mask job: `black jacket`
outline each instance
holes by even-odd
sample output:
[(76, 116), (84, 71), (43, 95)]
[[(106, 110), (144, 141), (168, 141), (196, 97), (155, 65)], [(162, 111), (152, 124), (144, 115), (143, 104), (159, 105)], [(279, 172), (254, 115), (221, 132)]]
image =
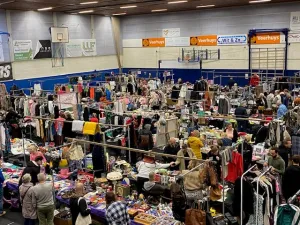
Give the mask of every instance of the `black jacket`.
[(87, 204), (84, 198), (79, 201), (79, 205), (78, 202), (79, 198), (71, 198), (70, 201), (70, 209), (72, 216), (72, 225), (75, 225), (77, 218), (80, 212), (83, 217), (90, 215), (90, 209), (88, 209)]
[(265, 97), (264, 96), (264, 100), (260, 99), (259, 98), (256, 102), (256, 104), (259, 108), (259, 106), (264, 106), (266, 110), (267, 107), (268, 109), (267, 101)]
[(281, 156), (285, 163), (285, 168), (289, 167), (288, 166), (288, 157), (289, 153), (291, 155), (292, 153), (291, 148), (287, 148), (283, 145), (282, 145), (278, 148), (278, 152), (280, 156)]
[(27, 166), (23, 171), (22, 175), (19, 181), (19, 186), (21, 186), (22, 182), (22, 177), (26, 174), (30, 174), (31, 176), (31, 184), (32, 182), (34, 186), (37, 182), (38, 183), (37, 175), (40, 173), (40, 166), (38, 166), (31, 161), (29, 162), (28, 162)]
[(247, 118), (248, 116), (247, 109), (244, 107), (240, 106), (236, 108), (235, 112), (235, 116), (238, 117), (243, 118)]
[(268, 139), (267, 138), (269, 130), (269, 128), (265, 126), (260, 126), (262, 127), (257, 127), (257, 130), (253, 132), (252, 141), (255, 139), (255, 144), (261, 143), (266, 141), (264, 140)]
[[(173, 148), (169, 143), (164, 149), (164, 153), (167, 154), (173, 155), (177, 155), (177, 154), (180, 149), (180, 147), (177, 143)], [(169, 163), (175, 160), (176, 159), (172, 158), (164, 157), (164, 160), (168, 163)]]
[(283, 175), (282, 183), (282, 187), (283, 195), (287, 201), (290, 197), (292, 197), (299, 189), (300, 191), (300, 166), (299, 166), (291, 165), (293, 166), (289, 166), (285, 171)]
[(142, 147), (144, 148), (139, 147), (143, 150), (150, 150), (154, 147), (154, 143), (153, 138), (151, 131), (146, 129), (142, 129), (139, 134), (138, 141), (139, 145), (142, 141), (142, 137), (143, 135), (147, 135), (149, 136), (149, 140), (148, 147)]

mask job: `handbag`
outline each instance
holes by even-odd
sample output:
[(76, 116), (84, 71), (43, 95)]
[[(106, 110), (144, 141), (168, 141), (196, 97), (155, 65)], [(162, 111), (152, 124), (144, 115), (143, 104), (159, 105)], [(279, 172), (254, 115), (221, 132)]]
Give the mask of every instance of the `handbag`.
[(84, 157), (84, 155), (82, 147), (79, 145), (74, 145), (73, 142), (69, 150), (69, 156), (70, 160), (82, 160)]
[[(199, 205), (194, 208), (186, 210), (185, 221), (185, 225), (206, 225), (206, 215), (205, 211), (202, 210), (198, 208), (199, 206)], [(197, 205), (196, 203), (195, 205)]]
[[(76, 220), (75, 225), (88, 225), (92, 223), (92, 220), (90, 215), (83, 217), (80, 212), (79, 212), (78, 216)], [(78, 201), (78, 206), (79, 208), (79, 203), (81, 199), (82, 199), (84, 198), (79, 198)]]

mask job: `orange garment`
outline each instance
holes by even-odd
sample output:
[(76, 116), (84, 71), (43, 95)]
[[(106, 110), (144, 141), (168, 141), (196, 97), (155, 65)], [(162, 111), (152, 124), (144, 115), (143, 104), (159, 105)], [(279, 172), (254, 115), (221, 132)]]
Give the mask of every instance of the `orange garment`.
[(90, 91), (90, 98), (95, 100), (95, 88), (92, 88), (91, 86)]

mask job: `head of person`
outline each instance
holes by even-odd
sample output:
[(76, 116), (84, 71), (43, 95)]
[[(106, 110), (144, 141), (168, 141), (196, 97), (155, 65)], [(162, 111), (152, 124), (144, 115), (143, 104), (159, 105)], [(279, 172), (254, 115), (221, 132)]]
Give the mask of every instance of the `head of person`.
[(144, 127), (144, 129), (150, 131), (151, 129), (151, 124), (145, 124)]
[(43, 157), (41, 156), (37, 156), (34, 161), (39, 165), (42, 165), (43, 163)]
[(277, 158), (278, 154), (278, 148), (276, 147), (272, 147), (269, 152), (270, 154), (273, 158)]
[(279, 90), (275, 90), (274, 95), (279, 95), (280, 91)]
[(9, 107), (8, 112), (14, 112), (14, 108), (13, 107)]
[(75, 186), (75, 192), (76, 196), (80, 197), (84, 196), (85, 192), (84, 194), (84, 184), (80, 182), (77, 182)]
[(220, 139), (217, 139), (217, 144), (219, 147), (220, 148), (224, 147), (223, 146), (223, 141), (220, 137)]
[(188, 149), (188, 145), (187, 144), (183, 144), (182, 147), (182, 151), (185, 155)]
[(64, 112), (60, 112), (59, 114), (59, 118), (60, 117), (65, 119), (66, 117)]
[(289, 93), (288, 89), (284, 89), (284, 94), (285, 94)]
[(150, 172), (149, 175), (149, 180), (150, 182), (154, 182), (155, 178), (155, 173), (154, 172)]
[(175, 147), (176, 145), (176, 139), (174, 138), (170, 138), (169, 143), (169, 144), (171, 147)]
[(39, 182), (40, 183), (44, 183), (46, 181), (46, 177), (44, 173), (39, 173), (37, 176), (37, 178)]
[(200, 136), (200, 132), (198, 130), (194, 130), (193, 132), (192, 130), (191, 136), (198, 137)]
[(232, 123), (228, 122), (226, 125), (226, 129), (231, 130), (233, 129)]
[(183, 83), (181, 78), (178, 79), (178, 84), (182, 84)]
[(278, 108), (281, 104), (281, 100), (278, 100), (276, 103), (276, 104)]
[(65, 112), (64, 115), (65, 113), (65, 118), (68, 119), (72, 119), (72, 116), (70, 112)]
[(290, 139), (286, 139), (283, 141), (283, 145), (287, 148), (291, 148), (292, 147), (292, 143)]
[(216, 145), (212, 146), (211, 145), (211, 150), (209, 151), (213, 154), (211, 155), (218, 155), (219, 154), (219, 150), (218, 146), (214, 146)]
[(116, 202), (117, 198), (116, 200), (116, 196), (114, 192), (107, 192), (105, 196), (106, 204), (108, 206), (112, 204), (114, 202)]
[(259, 98), (259, 99), (263, 99), (264, 98), (264, 94), (262, 93), (260, 93)]
[(27, 184), (31, 182), (31, 175), (29, 174), (25, 174), (22, 178), (22, 182), (23, 184)]
[(292, 158), (293, 165), (298, 165), (299, 167), (300, 163), (300, 156), (298, 155), (294, 155)]
[(37, 152), (38, 147), (34, 144), (30, 144), (27, 148), (27, 151), (31, 154), (35, 154), (33, 153)]
[(97, 118), (97, 114), (95, 113), (93, 113), (92, 116), (93, 118)]

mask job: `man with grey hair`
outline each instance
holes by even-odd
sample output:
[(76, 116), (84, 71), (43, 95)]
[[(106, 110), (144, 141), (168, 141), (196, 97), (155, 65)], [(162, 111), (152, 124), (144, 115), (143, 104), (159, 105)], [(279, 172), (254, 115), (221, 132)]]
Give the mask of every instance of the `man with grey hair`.
[(33, 183), (31, 183), (31, 175), (27, 173), (22, 177), (22, 184), (19, 188), (20, 197), (22, 208), (22, 214), (24, 218), (25, 221), (24, 224), (29, 225), (34, 225), (37, 218), (36, 205), (36, 204), (33, 191)]
[(151, 130), (151, 124), (145, 124), (143, 129), (140, 131), (138, 141), (138, 145), (140, 149), (148, 151), (148, 150), (152, 150), (152, 149), (154, 145), (153, 138)]
[(40, 225), (53, 225), (54, 213), (54, 209), (53, 190), (52, 183), (46, 183), (46, 178), (45, 174), (41, 173), (37, 175), (39, 183), (34, 187), (33, 186), (34, 198), (36, 203), (37, 209), (37, 213)]

